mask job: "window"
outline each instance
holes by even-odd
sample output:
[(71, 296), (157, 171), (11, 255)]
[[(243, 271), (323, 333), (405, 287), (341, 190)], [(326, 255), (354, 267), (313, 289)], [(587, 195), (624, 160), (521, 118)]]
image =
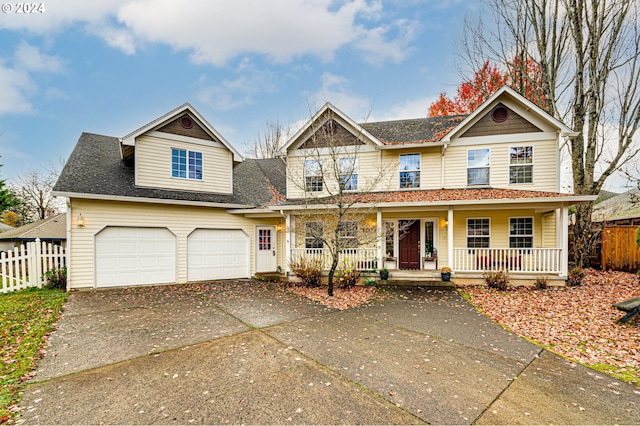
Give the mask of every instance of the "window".
[(338, 222), (338, 231), (339, 247), (343, 248), (358, 248), (358, 241), (357, 237), (358, 229), (358, 223), (354, 221), (350, 221), (346, 222)]
[(385, 222), (385, 252), (387, 257), (393, 257), (395, 252), (394, 248), (395, 234), (395, 224), (392, 222)]
[(525, 217), (523, 218), (510, 218), (509, 239), (509, 248), (533, 248), (533, 218), (529, 217)]
[(467, 185), (470, 186), (485, 185), (485, 186), (490, 184), (490, 151), (489, 147), (484, 149), (474, 149), (466, 151), (468, 155), (467, 168)]
[(434, 238), (435, 234), (434, 230), (435, 228), (433, 221), (425, 221), (425, 257), (435, 257), (436, 253), (435, 240)]
[(420, 188), (420, 161), (421, 159), (420, 154), (408, 154), (404, 155), (400, 155), (400, 188)]
[(347, 157), (343, 158), (339, 158), (339, 164), (340, 182), (341, 188), (345, 191), (354, 191), (358, 189), (358, 159), (355, 157)]
[(309, 159), (305, 161), (305, 169), (304, 173), (305, 177), (305, 185), (306, 191), (311, 192), (318, 192), (323, 191), (322, 163), (323, 160)]
[(172, 177), (179, 178), (201, 180), (203, 179), (202, 166), (202, 153), (200, 152), (172, 148)]
[(488, 218), (475, 219), (475, 218), (467, 220), (467, 248), (490, 248), (490, 222)]
[(523, 146), (519, 147), (510, 147), (509, 183), (514, 184), (533, 183), (533, 146)]
[(323, 249), (323, 243), (322, 239), (323, 233), (323, 222), (306, 222), (305, 244), (305, 248), (310, 249)]

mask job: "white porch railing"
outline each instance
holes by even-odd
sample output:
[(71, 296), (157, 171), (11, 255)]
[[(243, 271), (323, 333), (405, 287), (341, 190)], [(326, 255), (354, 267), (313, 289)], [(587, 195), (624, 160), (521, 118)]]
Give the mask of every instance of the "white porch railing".
[(452, 267), (455, 272), (477, 272), (506, 270), (514, 272), (527, 272), (560, 274), (562, 269), (561, 262), (562, 248), (522, 248), (482, 249), (454, 248), (454, 258), (452, 263)]
[[(345, 263), (357, 270), (370, 270), (377, 269), (378, 265), (378, 254), (376, 248), (350, 248), (343, 250), (339, 257), (338, 268), (345, 264)], [(302, 258), (311, 259), (321, 261), (324, 269), (329, 269), (331, 264), (331, 257), (328, 249), (318, 248), (292, 248), (290, 262), (294, 262)]]
[(45, 282), (43, 274), (48, 271), (55, 268), (62, 268), (66, 266), (66, 261), (65, 250), (60, 246), (55, 246), (50, 243), (37, 241), (27, 243), (10, 251), (0, 252), (0, 293), (6, 293), (31, 287), (41, 287)]

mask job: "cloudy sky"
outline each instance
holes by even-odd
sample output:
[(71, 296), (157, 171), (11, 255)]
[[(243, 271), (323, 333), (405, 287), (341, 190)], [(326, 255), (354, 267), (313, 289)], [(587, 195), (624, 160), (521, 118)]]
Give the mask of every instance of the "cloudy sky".
[(442, 90), (454, 91), (459, 79), (454, 44), (460, 33), (464, 16), (477, 1), (405, 0), (391, 1), (359, 0), (45, 0), (34, 10), (19, 10), (18, 2), (4, 2), (0, 16), (0, 160), (0, 177), (9, 181), (25, 170), (41, 169), (68, 157), (82, 131), (121, 137), (185, 102), (189, 102), (242, 153), (258, 137), (267, 122), (298, 123), (310, 117), (311, 111), (329, 100), (357, 121), (424, 117), (429, 104)]

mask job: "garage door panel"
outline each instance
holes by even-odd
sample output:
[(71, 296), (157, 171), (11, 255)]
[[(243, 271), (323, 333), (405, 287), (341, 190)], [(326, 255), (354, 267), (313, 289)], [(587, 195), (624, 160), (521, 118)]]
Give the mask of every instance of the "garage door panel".
[(167, 228), (108, 227), (96, 235), (96, 278), (98, 287), (122, 286), (148, 284), (172, 283), (176, 281), (176, 238)]
[(249, 237), (241, 230), (230, 230), (196, 229), (188, 238), (187, 256), (188, 260), (188, 281), (194, 281), (220, 279), (241, 278), (249, 277), (250, 273), (249, 261), (250, 257), (250, 251)]

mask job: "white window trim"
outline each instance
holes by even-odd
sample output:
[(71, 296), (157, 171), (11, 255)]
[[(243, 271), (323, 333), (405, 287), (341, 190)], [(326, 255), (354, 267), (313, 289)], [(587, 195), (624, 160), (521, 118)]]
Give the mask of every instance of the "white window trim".
[[(322, 192), (326, 189), (324, 187), (324, 182), (322, 178), (323, 174), (323, 159), (309, 158), (305, 158), (304, 163), (304, 169), (303, 173), (304, 181), (304, 188), (305, 192), (310, 192), (315, 193)], [(307, 177), (320, 177), (321, 179), (322, 188), (319, 190), (309, 191), (307, 184)], [(316, 162), (318, 165), (318, 174), (314, 174), (308, 175), (307, 172), (307, 162)]]
[[(535, 157), (536, 159), (535, 150), (535, 146), (532, 144), (526, 144), (524, 145), (510, 145), (508, 153), (508, 184), (513, 186), (520, 185), (535, 185)], [(513, 166), (528, 166), (530, 165), (532, 169), (532, 181), (527, 183), (511, 183), (510, 178), (511, 177), (510, 168)], [(512, 148), (521, 148), (523, 147), (531, 147), (532, 151), (532, 162), (529, 164), (511, 164), (511, 157), (510, 152)]]
[[(420, 152), (409, 153), (399, 154), (399, 160), (398, 164), (399, 168), (398, 175), (398, 186), (399, 190), (412, 190), (421, 189), (422, 173), (422, 157)], [(403, 188), (401, 185), (401, 178), (400, 176), (402, 172), (418, 172), (419, 176), (418, 185), (410, 188)], [(412, 155), (418, 155), (420, 164), (419, 165), (420, 169), (403, 170), (400, 168), (401, 163), (400, 159), (404, 156), (409, 156)]]
[[(201, 151), (197, 151), (184, 148), (171, 147), (171, 151), (170, 154), (171, 158), (171, 162), (170, 175), (171, 179), (188, 180), (192, 181), (203, 182), (205, 174), (204, 159), (204, 153)], [(184, 177), (173, 176), (173, 150), (186, 151), (186, 176)], [(201, 173), (202, 177), (200, 179), (196, 178), (189, 178), (189, 153), (199, 153), (201, 156), (202, 164), (202, 168)]]
[(351, 171), (350, 175), (349, 180), (354, 176), (356, 176), (357, 180), (355, 187), (355, 189), (344, 189), (345, 192), (354, 192), (358, 191), (359, 187), (359, 161), (357, 156), (347, 156), (338, 158), (339, 184), (342, 185), (342, 174), (340, 169), (341, 161), (344, 160), (353, 160), (354, 167)]
[[(510, 216), (508, 222), (509, 229), (507, 233), (508, 235), (508, 239), (507, 244), (510, 249), (511, 247), (510, 241), (511, 237), (529, 237), (529, 235), (511, 235), (511, 219), (531, 219), (532, 228), (531, 226), (532, 234), (530, 235), (532, 243), (531, 249), (536, 247), (535, 242), (535, 218), (532, 216)], [(519, 249), (526, 250), (530, 248), (513, 248), (515, 249)]]
[[(471, 148), (466, 150), (466, 170), (465, 179), (467, 187), (487, 187), (491, 185), (491, 148), (483, 147), (481, 148)], [(487, 166), (477, 167), (469, 167), (469, 153), (471, 150), (476, 151), (484, 150), (488, 150), (488, 156), (489, 160)], [(468, 179), (468, 171), (471, 169), (483, 169), (488, 167), (489, 171), (488, 182), (487, 184), (469, 184)]]
[[(468, 247), (468, 238), (480, 237), (484, 238), (485, 237), (489, 238), (489, 247), (485, 248), (486, 249), (492, 248), (491, 247), (491, 218), (489, 217), (467, 217), (466, 224), (466, 233), (465, 244), (467, 249), (480, 249), (478, 248), (474, 248)], [(489, 226), (489, 231), (488, 235), (480, 235), (482, 236), (474, 235), (469, 235), (469, 221), (471, 220), (488, 220)]]

